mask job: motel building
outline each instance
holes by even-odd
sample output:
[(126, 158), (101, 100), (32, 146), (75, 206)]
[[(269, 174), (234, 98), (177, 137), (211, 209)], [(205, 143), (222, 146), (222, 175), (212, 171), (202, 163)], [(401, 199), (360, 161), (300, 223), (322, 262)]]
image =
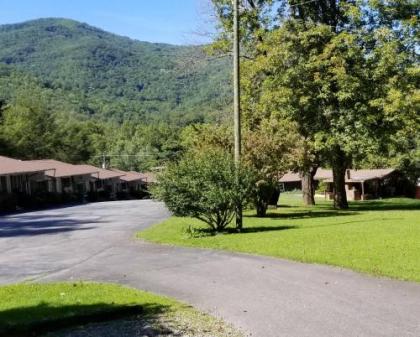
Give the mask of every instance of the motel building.
[(90, 191), (90, 183), (92, 176), (99, 178), (99, 170), (98, 168), (81, 165), (74, 165), (55, 160), (48, 159), (46, 160), (36, 160), (26, 161), (33, 169), (40, 170), (45, 170), (48, 168), (53, 167), (54, 171), (46, 171), (45, 177), (46, 178), (39, 182), (39, 192), (46, 192), (62, 194), (72, 194), (83, 195)]
[(140, 192), (145, 190), (146, 186), (146, 181), (147, 177), (142, 173), (131, 171), (124, 171), (112, 168), (112, 171), (121, 175), (119, 179), (120, 179), (119, 192), (132, 193)]
[(118, 191), (120, 190), (121, 180), (126, 173), (109, 170), (95, 167), (91, 165), (76, 165), (87, 170), (98, 171), (91, 175), (89, 183), (89, 191), (92, 192), (107, 193), (111, 199), (115, 199)]
[(48, 175), (55, 175), (55, 168), (51, 165), (46, 165), (43, 167), (34, 167), (30, 162), (13, 159), (8, 157), (0, 156), (0, 195), (9, 195), (13, 193), (18, 194), (24, 194), (31, 195), (33, 191), (37, 190), (39, 182), (46, 180)]
[(115, 169), (104, 169), (89, 165), (76, 165), (50, 159), (42, 160), (30, 160), (26, 161), (0, 156), (0, 212), (35, 207), (45, 207), (49, 205), (71, 202), (100, 201), (133, 198), (143, 198), (148, 196), (147, 187), (157, 181), (153, 173), (142, 173), (131, 171), (123, 171)]
[[(345, 188), (347, 199), (351, 201), (358, 200), (376, 199), (385, 197), (404, 196), (410, 196), (411, 184), (401, 172), (392, 168), (386, 168), (384, 169), (361, 169), (359, 170), (347, 169), (345, 175)], [(315, 188), (322, 182), (326, 187), (322, 195), (314, 195), (317, 196), (322, 196), (326, 199), (332, 200), (334, 196), (333, 175), (332, 170), (319, 168), (314, 176)], [(300, 174), (295, 172), (288, 172), (279, 179), (280, 188), (281, 192), (297, 190), (301, 190), (302, 186)]]

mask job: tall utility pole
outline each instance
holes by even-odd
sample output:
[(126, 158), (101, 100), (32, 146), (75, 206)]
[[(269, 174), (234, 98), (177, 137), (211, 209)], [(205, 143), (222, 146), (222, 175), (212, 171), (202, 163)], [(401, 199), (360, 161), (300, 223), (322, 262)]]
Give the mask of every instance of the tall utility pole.
[[(239, 25), (239, 0), (233, 0), (233, 12), (234, 16), (233, 29), (233, 74), (234, 96), (234, 157), (237, 169), (238, 171), (240, 166), (241, 158), (241, 133), (240, 98), (240, 48)], [(236, 226), (238, 230), (242, 230), (242, 205), (238, 204), (236, 208)], [(239, 174), (237, 174), (237, 179), (239, 179)]]

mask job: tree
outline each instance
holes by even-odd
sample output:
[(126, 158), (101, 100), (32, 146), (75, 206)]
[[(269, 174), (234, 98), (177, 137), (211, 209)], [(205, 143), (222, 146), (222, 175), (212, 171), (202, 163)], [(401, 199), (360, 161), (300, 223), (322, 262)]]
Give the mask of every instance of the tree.
[(56, 159), (72, 163), (84, 163), (92, 161), (97, 156), (105, 152), (106, 144), (110, 140), (107, 138), (110, 127), (104, 123), (99, 123), (93, 120), (78, 119), (62, 116), (56, 117), (56, 118), (55, 124), (59, 126), (55, 132), (56, 144), (53, 150), (53, 157)]
[(261, 122), (258, 127), (244, 132), (244, 144), (243, 163), (248, 167), (252, 169), (257, 180), (254, 187), (253, 199), (256, 210), (259, 217), (265, 217), (269, 203), (272, 202), (273, 198), (279, 191), (278, 180), (291, 166), (297, 154), (296, 150), (301, 142), (300, 138), (293, 123), (280, 122), (275, 119), (268, 119)]
[[(169, 210), (179, 216), (188, 216), (196, 218), (204, 222), (214, 231), (221, 231), (230, 224), (234, 216), (236, 207), (238, 203), (244, 204), (249, 197), (252, 184), (252, 177), (246, 169), (238, 167), (235, 164), (231, 155), (225, 152), (217, 151), (209, 151), (201, 154), (193, 153), (188, 154), (177, 163), (171, 163), (158, 178), (158, 183), (151, 192), (158, 199), (164, 201)], [(237, 176), (241, 180), (238, 184)]]
[[(273, 115), (280, 119), (286, 118), (295, 122), (308, 150), (300, 169), (305, 172), (318, 163), (319, 158), (325, 158), (333, 170), (335, 196), (334, 205), (339, 208), (348, 208), (345, 190), (345, 170), (368, 154), (379, 152), (381, 147), (392, 142), (393, 135), (404, 129), (413, 119), (415, 90), (409, 80), (412, 69), (416, 67), (416, 56), (414, 39), (417, 29), (415, 6), (406, 1), (388, 3), (383, 1), (353, 3), (330, 0), (321, 0), (316, 2), (244, 1), (255, 5), (249, 13), (244, 6), (244, 17), (251, 16), (260, 23), (243, 27), (250, 57), (243, 61), (247, 78), (243, 80), (245, 88), (244, 102), (245, 118), (254, 126)], [(229, 31), (224, 18), (230, 11), (227, 1), (215, 0), (216, 6), (223, 4), (224, 11), (219, 12), (224, 32)], [(274, 12), (274, 4), (282, 4), (280, 12)], [(271, 10), (261, 10), (269, 5)]]
[(131, 170), (147, 171), (154, 167), (162, 165), (167, 162), (178, 158), (181, 151), (179, 136), (180, 136), (181, 128), (164, 123), (140, 124), (129, 123), (127, 122), (113, 129), (109, 134), (106, 153), (112, 155), (111, 160), (112, 165), (116, 166), (122, 169)]
[(2, 137), (6, 143), (10, 145), (9, 152), (16, 157), (24, 159), (33, 159), (41, 157), (48, 158), (52, 153), (52, 149), (55, 143), (54, 133), (56, 129), (53, 113), (48, 106), (46, 99), (41, 92), (32, 88), (28, 88), (28, 90), (18, 92), (15, 100), (10, 103), (3, 111), (1, 130)]
[[(250, 195), (255, 207), (258, 216), (265, 216), (269, 202), (271, 201), (274, 193), (278, 191), (278, 180), (291, 166), (298, 154), (296, 153), (297, 145), (301, 141), (293, 123), (279, 123), (276, 119), (263, 121), (259, 127), (252, 130), (246, 129), (243, 133), (243, 147), (242, 162), (248, 169), (252, 171), (255, 178), (254, 186)], [(210, 151), (225, 151), (233, 154), (233, 141), (231, 135), (232, 128), (225, 125), (205, 125), (193, 125), (185, 128), (181, 137), (183, 146), (187, 151), (198, 154)]]

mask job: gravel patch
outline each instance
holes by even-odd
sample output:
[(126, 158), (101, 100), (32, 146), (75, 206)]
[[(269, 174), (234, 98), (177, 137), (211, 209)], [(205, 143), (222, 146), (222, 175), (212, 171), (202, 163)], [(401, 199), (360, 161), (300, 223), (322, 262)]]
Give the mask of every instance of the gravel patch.
[(205, 314), (191, 311), (186, 311), (166, 314), (163, 314), (148, 318), (140, 316), (133, 317), (106, 322), (96, 323), (92, 323), (47, 334), (43, 337), (244, 337), (244, 335), (229, 325), (220, 320), (211, 317)]

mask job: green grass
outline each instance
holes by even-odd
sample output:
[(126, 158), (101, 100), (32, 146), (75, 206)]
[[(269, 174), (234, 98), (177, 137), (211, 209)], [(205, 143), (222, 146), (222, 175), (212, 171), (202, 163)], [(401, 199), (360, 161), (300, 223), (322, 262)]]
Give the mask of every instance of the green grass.
[(317, 206), (310, 208), (303, 207), (300, 196), (289, 194), (283, 194), (280, 199), (280, 207), (276, 210), (270, 210), (267, 218), (257, 218), (249, 211), (244, 218), (244, 232), (239, 234), (231, 232), (215, 235), (210, 235), (202, 230), (206, 226), (195, 219), (174, 217), (143, 232), (138, 233), (138, 237), (154, 242), (193, 247), (209, 248), (284, 258), (309, 263), (318, 263), (339, 266), (375, 275), (420, 282), (420, 200), (398, 198), (375, 201), (354, 202), (348, 211), (338, 211), (333, 209), (330, 202), (320, 201)]
[(127, 308), (139, 307), (143, 310), (137, 312), (144, 318), (152, 318), (163, 314), (167, 317), (176, 317), (176, 321), (185, 321), (188, 326), (204, 326), (206, 330), (215, 325), (216, 320), (200, 313), (185, 305), (168, 298), (126, 287), (110, 284), (76, 282), (74, 283), (57, 283), (35, 284), (28, 283), (4, 286), (0, 287), (0, 335), (14, 335), (19, 336), (34, 331), (41, 326), (41, 332), (45, 330), (45, 326), (51, 326), (53, 330), (59, 328), (61, 324), (66, 324), (72, 319), (77, 323), (85, 316), (90, 317), (117, 312)]

